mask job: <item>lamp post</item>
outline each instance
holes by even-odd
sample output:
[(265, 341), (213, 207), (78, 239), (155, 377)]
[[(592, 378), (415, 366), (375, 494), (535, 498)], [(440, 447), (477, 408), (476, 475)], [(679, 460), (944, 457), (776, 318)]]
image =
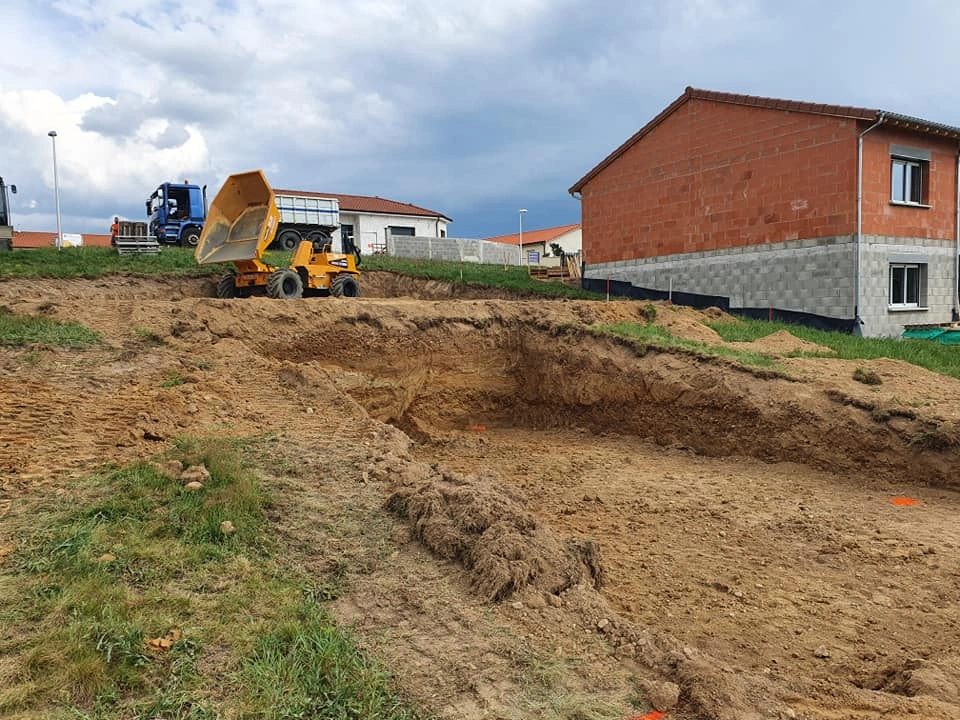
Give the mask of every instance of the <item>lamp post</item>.
[(47, 133), (51, 137), (52, 145), (55, 192), (56, 208), (57, 230), (57, 240), (56, 244), (58, 251), (62, 249), (63, 242), (62, 233), (59, 189), (58, 182), (58, 176), (56, 154), (56, 141), (57, 133), (54, 129)]
[(527, 209), (521, 209), (517, 212), (519, 212), (519, 265), (523, 265), (523, 216), (527, 211)]

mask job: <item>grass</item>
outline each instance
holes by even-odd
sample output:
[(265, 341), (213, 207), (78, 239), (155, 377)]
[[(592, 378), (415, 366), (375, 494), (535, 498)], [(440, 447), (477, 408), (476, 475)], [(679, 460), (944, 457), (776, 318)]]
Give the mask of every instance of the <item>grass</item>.
[[(107, 472), (79, 482), (64, 501), (39, 500), (22, 517), (17, 546), (0, 571), (0, 715), (67, 715), (77, 717), (250, 717), (413, 718), (416, 714), (391, 691), (389, 675), (359, 650), (350, 633), (335, 625), (321, 603), (343, 585), (342, 569), (317, 593), (317, 579), (285, 564), (286, 554), (271, 535), (266, 512), (271, 503), (256, 474), (244, 464), (242, 446), (224, 441), (182, 442), (175, 455), (186, 464), (203, 464), (211, 474), (200, 492), (191, 492), (150, 464), (140, 464)], [(173, 641), (167, 650), (150, 646), (162, 637)], [(236, 532), (224, 533), (220, 525), (229, 519)]]
[(629, 338), (645, 345), (661, 348), (679, 348), (693, 351), (699, 354), (727, 358), (745, 365), (767, 368), (774, 368), (777, 364), (773, 358), (766, 354), (694, 341), (676, 337), (666, 327), (650, 324), (626, 323), (617, 323), (597, 326), (596, 331)]
[(448, 282), (461, 282), (501, 288), (523, 293), (529, 293), (546, 296), (588, 299), (599, 299), (600, 295), (560, 283), (539, 281), (530, 277), (526, 268), (523, 267), (404, 258), (382, 255), (363, 256), (361, 269), (366, 271), (377, 270), (389, 271), (411, 276)]
[(54, 248), (41, 248), (0, 253), (0, 277), (41, 278), (71, 278), (75, 277), (94, 278), (115, 274), (142, 274), (182, 276), (200, 276), (219, 275), (224, 271), (221, 265), (198, 266), (194, 258), (192, 249), (165, 246), (160, 253), (155, 255), (119, 255), (113, 248), (89, 247), (78, 247), (58, 251)]
[(944, 375), (960, 378), (960, 348), (943, 345), (926, 340), (865, 338), (844, 333), (824, 331), (797, 325), (742, 318), (733, 323), (727, 322), (707, 323), (727, 342), (749, 342), (781, 330), (786, 330), (798, 338), (829, 348), (833, 357), (850, 360), (865, 360), (886, 358), (904, 361)]
[(78, 349), (92, 346), (101, 343), (101, 335), (76, 322), (63, 322), (41, 316), (27, 316), (15, 314), (5, 307), (0, 306), (0, 345), (17, 347), (36, 344)]

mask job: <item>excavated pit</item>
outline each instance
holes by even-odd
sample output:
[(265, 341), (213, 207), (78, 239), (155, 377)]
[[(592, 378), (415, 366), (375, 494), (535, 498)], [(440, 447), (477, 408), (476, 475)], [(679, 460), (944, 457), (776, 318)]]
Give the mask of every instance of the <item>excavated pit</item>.
[(389, 328), (368, 313), (338, 320), (334, 336), (301, 334), (294, 341), (284, 338), (265, 343), (260, 350), (271, 356), (299, 363), (315, 363), (329, 371), (339, 386), (378, 420), (395, 425), (420, 443), (440, 443), (471, 429), (549, 432), (574, 429), (600, 436), (611, 434), (643, 439), (664, 447), (682, 448), (709, 457), (747, 456), (768, 462), (794, 462), (835, 472), (921, 475), (926, 484), (955, 486), (952, 454), (933, 453), (913, 440), (930, 424), (902, 416), (893, 423), (876, 422), (869, 403), (851, 402), (845, 394), (812, 388), (803, 379), (768, 370), (753, 370), (722, 360), (682, 351), (660, 351), (570, 325), (552, 326), (536, 321), (465, 318), (434, 319), (400, 329)]
[[(601, 638), (609, 649), (585, 684), (593, 690), (613, 671), (651, 662), (650, 638), (669, 639), (670, 654), (653, 668), (683, 687), (676, 717), (957, 718), (958, 663), (954, 639), (960, 631), (960, 575), (955, 427), (960, 417), (960, 383), (887, 359), (856, 363), (828, 358), (783, 358), (793, 341), (783, 337), (765, 346), (780, 353), (776, 369), (754, 371), (689, 352), (648, 350), (594, 332), (604, 323), (644, 321), (636, 303), (452, 301), (440, 285), (408, 288), (432, 299), (284, 302), (211, 300), (201, 280), (0, 281), (0, 303), (13, 311), (79, 321), (103, 334), (104, 345), (80, 353), (55, 348), (3, 349), (0, 397), (12, 418), (0, 444), (0, 502), (9, 503), (56, 488), (68, 493), (73, 475), (150, 456), (181, 435), (271, 436), (302, 484), (301, 494), (285, 498), (277, 487), (278, 508), (302, 513), (302, 546), (339, 554), (342, 545), (316, 536), (325, 527), (320, 512), (337, 499), (363, 519), (390, 507), (425, 545), (396, 540), (407, 571), (429, 568), (430, 582), (411, 581), (384, 553), (363, 594), (343, 599), (369, 633), (388, 645), (408, 683), (422, 671), (421, 697), (434, 698), (437, 678), (457, 666), (471, 682), (483, 665), (485, 687), (505, 687), (500, 698), (443, 680), (455, 697), (480, 704), (473, 714), (454, 707), (440, 716), (480, 718), (509, 704), (511, 671), (489, 669), (499, 638), (484, 635), (485, 622), (446, 611), (462, 587), (474, 587), (479, 619), (489, 612), (517, 623), (516, 634), (538, 639), (545, 656), (584, 658), (578, 638)], [(719, 343), (705, 315), (660, 304), (656, 321), (685, 336)], [(883, 382), (869, 387), (850, 378), (860, 364)], [(472, 545), (501, 520), (520, 528)], [(406, 438), (381, 423), (395, 425), (416, 441), (408, 452)], [(401, 624), (419, 629), (413, 637), (392, 632)], [(916, 503), (900, 506), (890, 501), (904, 495)]]

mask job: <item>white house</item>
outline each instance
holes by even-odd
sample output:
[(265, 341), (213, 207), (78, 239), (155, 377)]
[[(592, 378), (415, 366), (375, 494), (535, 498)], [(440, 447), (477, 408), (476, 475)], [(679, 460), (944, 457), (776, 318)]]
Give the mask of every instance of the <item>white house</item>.
[[(581, 252), (582, 246), (582, 233), (580, 224), (573, 224), (543, 229), (524, 231), (522, 235), (522, 245), (525, 262), (529, 252), (537, 252), (541, 264), (547, 265), (554, 264), (549, 261), (543, 261), (543, 258), (553, 255), (551, 248), (552, 244), (560, 245), (565, 255), (575, 255)], [(515, 234), (486, 238), (487, 241), (511, 246), (520, 249), (520, 232)]]

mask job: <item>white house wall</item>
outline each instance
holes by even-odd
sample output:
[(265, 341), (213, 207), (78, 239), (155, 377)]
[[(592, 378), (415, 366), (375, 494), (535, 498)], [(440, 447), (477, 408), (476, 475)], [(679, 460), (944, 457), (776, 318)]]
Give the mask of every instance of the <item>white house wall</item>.
[[(447, 220), (430, 217), (360, 213), (340, 210), (340, 223), (354, 226), (354, 241), (363, 254), (369, 254), (373, 250), (372, 245), (384, 245), (387, 239), (387, 228), (392, 226), (403, 227), (413, 227), (416, 237), (439, 237), (446, 234)], [(340, 230), (334, 232), (335, 248), (341, 248)]]

